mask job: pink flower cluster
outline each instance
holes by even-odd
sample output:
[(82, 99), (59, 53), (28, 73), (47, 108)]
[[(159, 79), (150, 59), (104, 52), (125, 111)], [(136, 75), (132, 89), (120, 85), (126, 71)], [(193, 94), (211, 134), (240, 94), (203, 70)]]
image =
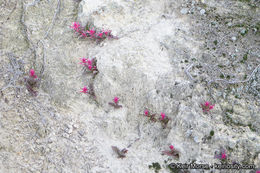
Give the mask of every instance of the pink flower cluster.
[(109, 30), (104, 30), (98, 31), (97, 29), (93, 28), (91, 29), (87, 27), (89, 29), (84, 30), (84, 28), (77, 22), (73, 22), (72, 26), (71, 27), (80, 37), (85, 38), (89, 38), (101, 40), (107, 38), (117, 38), (115, 37), (110, 33), (113, 31)]
[(161, 113), (161, 117), (160, 119), (162, 122), (165, 118), (165, 113)]
[(203, 104), (201, 104), (201, 105), (203, 112), (208, 112), (213, 109), (215, 105), (213, 105), (209, 102), (207, 101)]
[(151, 113), (147, 110), (145, 110), (144, 113), (144, 115), (150, 118), (150, 120), (156, 122), (156, 117), (155, 119), (156, 114), (149, 114)]
[(222, 153), (221, 154), (221, 159), (224, 160), (227, 158), (226, 153), (224, 152)]
[(81, 58), (81, 60), (80, 64), (81, 64), (85, 67), (90, 71), (92, 72), (97, 71), (98, 71), (96, 65), (95, 59), (83, 58)]
[[(97, 61), (96, 58), (91, 59), (89, 58), (80, 58), (80, 63), (83, 67), (83, 69), (84, 73), (89, 72), (93, 73), (95, 78), (95, 76), (98, 72), (97, 66), (96, 65)], [(94, 99), (96, 99), (96, 95), (95, 95), (93, 83), (90, 83), (88, 89), (85, 85), (80, 92), (82, 92), (82, 93), (91, 95)], [(77, 29), (77, 27), (79, 26), (75, 25), (75, 29)]]
[[(161, 122), (164, 128), (165, 128), (169, 120), (169, 118), (165, 115), (166, 114), (162, 112), (159, 119)], [(155, 116), (157, 115), (155, 114), (150, 114), (148, 110), (147, 109), (144, 111), (144, 115), (150, 118), (150, 120), (154, 121), (155, 123), (156, 119)]]
[(35, 72), (34, 69), (31, 69), (30, 72), (30, 77), (35, 78), (36, 80), (37, 76), (36, 74), (35, 76)]

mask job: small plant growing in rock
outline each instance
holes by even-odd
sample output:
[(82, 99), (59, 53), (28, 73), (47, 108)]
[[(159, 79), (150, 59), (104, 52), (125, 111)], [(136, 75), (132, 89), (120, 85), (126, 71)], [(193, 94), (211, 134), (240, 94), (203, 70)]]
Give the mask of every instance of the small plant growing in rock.
[(151, 113), (147, 110), (145, 110), (144, 113), (145, 116), (149, 117), (151, 121), (156, 122), (156, 117), (155, 119), (156, 114), (149, 114)]
[(119, 98), (117, 97), (116, 96), (113, 100), (113, 102), (109, 102), (109, 106), (110, 105), (117, 109), (122, 107), (122, 105), (119, 105)]
[(151, 169), (154, 169), (155, 173), (158, 173), (161, 168), (161, 165), (157, 162), (155, 163), (151, 163), (153, 164), (148, 166), (150, 170)]
[(96, 96), (94, 91), (94, 87), (92, 83), (89, 85), (89, 93), (95, 100), (96, 98)]
[(172, 156), (178, 158), (179, 158), (179, 152), (175, 149), (173, 145), (171, 145), (169, 146), (170, 150), (166, 150), (162, 152), (163, 155)]
[(168, 124), (169, 120), (168, 116), (165, 115), (165, 113), (161, 113), (161, 116), (159, 120), (160, 120), (163, 127), (164, 128), (166, 128), (167, 124)]
[(120, 150), (118, 147), (114, 146), (112, 146), (112, 150), (118, 155), (118, 158), (125, 158), (126, 156), (126, 154), (128, 150), (124, 148), (125, 149)]
[(81, 60), (80, 64), (83, 65), (83, 72), (86, 73), (93, 73), (95, 76), (98, 72), (97, 65), (96, 66), (97, 61), (96, 58), (91, 59), (87, 58), (81, 58)]
[(203, 139), (202, 137), (204, 143), (205, 142), (208, 140), (211, 140), (214, 135), (214, 131), (212, 129), (209, 134), (210, 135), (206, 135)]
[(37, 96), (37, 91), (34, 90), (35, 88), (39, 86), (39, 80), (36, 74), (35, 73), (34, 69), (31, 69), (29, 73), (29, 76), (25, 77), (24, 79), (26, 87), (30, 94), (34, 96)]
[(111, 32), (113, 31), (109, 30), (103, 30), (105, 29), (100, 30), (94, 27), (90, 27), (92, 26), (89, 24), (88, 24), (84, 27), (83, 27), (77, 22), (73, 22), (72, 26), (71, 27), (78, 36), (82, 38), (88, 38), (98, 41), (96, 42), (101, 42), (103, 40), (107, 38), (112, 38), (117, 39), (117, 37), (113, 36)]
[(88, 90), (86, 86), (84, 86), (80, 92), (84, 93), (85, 94), (89, 93), (88, 92)]
[(94, 88), (93, 84), (90, 84), (89, 87), (89, 89), (85, 86), (82, 88), (80, 92), (82, 92), (82, 93), (91, 95), (94, 99), (96, 98), (94, 90)]
[(221, 162), (226, 162), (227, 160), (227, 155), (225, 149), (221, 148), (220, 147), (220, 151), (216, 151), (215, 154), (215, 158), (219, 159)]
[[(161, 117), (158, 119), (161, 123), (164, 129), (165, 128), (166, 128), (167, 125), (170, 119), (168, 118), (169, 117), (164, 114), (166, 113), (161, 113)], [(150, 112), (146, 109), (144, 112), (144, 114), (145, 116), (150, 118), (151, 121), (156, 122), (157, 121), (156, 116), (156, 114), (150, 114)]]
[(213, 105), (209, 102), (207, 101), (203, 104), (201, 104), (202, 109), (204, 113), (206, 113), (213, 109), (215, 105)]

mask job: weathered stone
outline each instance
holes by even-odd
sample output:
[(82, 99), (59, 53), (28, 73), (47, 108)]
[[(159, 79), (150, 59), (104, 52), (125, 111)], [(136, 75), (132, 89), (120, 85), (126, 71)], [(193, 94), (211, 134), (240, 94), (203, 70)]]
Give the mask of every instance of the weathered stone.
[[(164, 161), (170, 157), (161, 155), (162, 150), (168, 150), (171, 144), (180, 153), (178, 162), (189, 163), (195, 160), (202, 163), (215, 163), (214, 152), (221, 147), (226, 148), (229, 160), (245, 161), (259, 165), (259, 134), (260, 126), (258, 97), (252, 96), (258, 94), (259, 70), (255, 70), (259, 52), (257, 48), (258, 34), (249, 30), (241, 39), (240, 28), (257, 27), (257, 14), (249, 10), (248, 4), (237, 1), (221, 1), (141, 0), (111, 0), (82, 0), (79, 4), (75, 1), (67, 1), (53, 0), (49, 1), (27, 0), (20, 2), (12, 0), (1, 3), (1, 21), (0, 39), (1, 43), (0, 82), (0, 172), (81, 172), (140, 172), (145, 173), (151, 172), (147, 165), (158, 162), (162, 167), (162, 172), (168, 172)], [(79, 39), (73, 32), (69, 25), (77, 20), (83, 27), (89, 22), (99, 29), (110, 29), (118, 39), (107, 39), (99, 43), (90, 40)], [(42, 78), (37, 97), (31, 97), (24, 87), (23, 80), (31, 68), (35, 69), (37, 76)], [(83, 74), (79, 57), (96, 57), (99, 73), (94, 77), (89, 74)], [(128, 152), (123, 160), (116, 158), (110, 147), (126, 148)], [(95, 97), (80, 92), (81, 87), (90, 85), (94, 87)], [(143, 115), (145, 108), (156, 115), (157, 122), (153, 122)], [(203, 112), (201, 104), (209, 101), (216, 106), (208, 112)], [(115, 96), (119, 97), (119, 103), (123, 108), (116, 109), (109, 104)], [(170, 119), (164, 127), (159, 119), (162, 112)], [(250, 75), (250, 80), (232, 84), (227, 84), (237, 79), (246, 80)], [(248, 16), (245, 20), (240, 16)], [(243, 57), (247, 51), (249, 56)], [(224, 73), (224, 78), (218, 77)], [(40, 71), (44, 71), (41, 77)], [(230, 38), (236, 37), (235, 41)]]

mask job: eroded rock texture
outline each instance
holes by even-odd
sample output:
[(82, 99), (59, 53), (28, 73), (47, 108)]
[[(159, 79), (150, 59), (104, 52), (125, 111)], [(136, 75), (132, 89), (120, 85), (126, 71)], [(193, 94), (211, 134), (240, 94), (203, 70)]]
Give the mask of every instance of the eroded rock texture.
[[(1, 42), (0, 81), (0, 172), (50, 172), (126, 173), (153, 172), (160, 167), (159, 172), (171, 172), (168, 166), (172, 162), (213, 164), (221, 161), (213, 156), (223, 147), (227, 155), (227, 163), (254, 164), (254, 173), (260, 166), (260, 109), (259, 105), (260, 51), (260, 20), (259, 1), (233, 0), (229, 1), (179, 0), (84, 0), (80, 1), (66, 0), (38, 0), (8, 1), (1, 1), (1, 28), (0, 38)], [(70, 27), (73, 21), (77, 21), (83, 26), (89, 23), (100, 29), (110, 29), (118, 39), (107, 39), (99, 43), (89, 39), (78, 38)], [(38, 94), (35, 98), (27, 91), (24, 80), (31, 68), (35, 69), (36, 73), (41, 80), (38, 89)], [(90, 74), (82, 74), (82, 67), (79, 63), (81, 57), (96, 57), (99, 73), (94, 77)], [(143, 115), (146, 108), (158, 118), (163, 111), (170, 120), (165, 129), (159, 121), (153, 122)], [(171, 144), (179, 153), (179, 158), (162, 155), (162, 151), (167, 150)], [(127, 148), (126, 158), (120, 159), (110, 147)], [(89, 95), (80, 93), (80, 88), (93, 85), (96, 99)], [(208, 113), (204, 113), (200, 105), (208, 100), (216, 106)], [(119, 102), (123, 107), (115, 110), (110, 104), (115, 96), (120, 98)], [(208, 172), (205, 170), (187, 170), (191, 172)], [(223, 170), (223, 172), (231, 172), (234, 170)]]

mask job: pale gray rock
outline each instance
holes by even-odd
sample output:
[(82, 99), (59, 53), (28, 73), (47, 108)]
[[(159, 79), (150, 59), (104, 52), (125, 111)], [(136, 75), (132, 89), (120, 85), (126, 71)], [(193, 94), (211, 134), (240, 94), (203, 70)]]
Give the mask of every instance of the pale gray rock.
[(233, 36), (232, 38), (231, 36), (231, 39), (234, 43), (237, 39), (237, 37)]
[[(43, 172), (132, 173), (149, 173), (153, 171), (147, 166), (158, 162), (162, 168), (159, 172), (169, 172), (165, 161), (169, 159), (173, 162), (189, 163), (195, 160), (199, 163), (217, 163), (213, 153), (223, 147), (227, 150), (228, 158), (259, 165), (259, 105), (246, 91), (257, 93), (259, 73), (253, 74), (250, 87), (247, 83), (238, 83), (237, 89), (231, 85), (216, 82), (209, 85), (209, 80), (219, 79), (218, 73), (230, 68), (229, 64), (239, 61), (243, 56), (239, 49), (239, 44), (235, 57), (232, 48), (225, 50), (226, 55), (217, 56), (220, 49), (225, 47), (224, 43), (232, 45), (230, 38), (238, 33), (221, 33), (220, 37), (204, 37), (227, 25), (219, 22), (209, 29), (204, 29), (214, 20), (215, 12), (225, 19), (229, 12), (236, 13), (226, 6), (230, 4), (237, 9), (237, 2), (202, 1), (136, 0), (127, 1), (123, 0), (82, 0), (79, 4), (74, 1), (41, 1), (26, 0), (21, 3), (14, 1), (2, 2), (1, 17), (2, 24), (0, 36), (1, 46), (0, 77), (0, 172)], [(79, 21), (82, 26), (91, 21), (99, 29), (110, 29), (118, 39), (107, 39), (98, 44), (90, 40), (78, 39), (69, 26), (75, 21)], [(34, 67), (38, 76), (45, 63), (45, 68), (37, 97), (31, 97), (23, 84), (23, 78)], [(93, 80), (91, 75), (82, 74), (80, 57), (96, 57), (99, 72)], [(251, 60), (244, 63), (248, 68), (239, 63), (241, 79), (255, 69), (257, 49), (249, 56)], [(158, 118), (163, 111), (170, 120), (164, 129), (159, 120), (153, 122), (143, 115), (146, 108)], [(180, 153), (179, 159), (163, 155), (160, 152), (169, 149), (170, 144)], [(110, 147), (127, 148), (128, 151), (124, 159), (118, 159)], [(96, 99), (87, 94), (80, 93), (81, 88), (93, 83)], [(208, 113), (202, 111), (201, 104), (206, 101), (214, 102), (215, 107)], [(212, 44), (214, 40), (219, 40), (216, 51), (208, 51), (204, 43)], [(108, 104), (116, 95), (122, 108), (116, 109)], [(21, 22), (23, 3), (27, 9), (24, 17), (25, 23)], [(26, 39), (24, 23), (31, 39)], [(183, 15), (195, 10), (201, 11), (192, 15)], [(198, 2), (207, 3), (197, 9)], [(57, 7), (57, 2), (61, 2), (59, 11)], [(240, 91), (239, 98), (233, 95)], [(48, 36), (44, 36), (51, 25)], [(15, 56), (8, 56), (11, 51)], [(230, 54), (234, 58), (228, 60)], [(245, 94), (249, 99), (245, 99)]]
[(201, 9), (200, 12), (201, 15), (204, 15), (206, 11), (205, 9)]
[(188, 8), (183, 8), (180, 10), (181, 14), (187, 14), (189, 10)]

